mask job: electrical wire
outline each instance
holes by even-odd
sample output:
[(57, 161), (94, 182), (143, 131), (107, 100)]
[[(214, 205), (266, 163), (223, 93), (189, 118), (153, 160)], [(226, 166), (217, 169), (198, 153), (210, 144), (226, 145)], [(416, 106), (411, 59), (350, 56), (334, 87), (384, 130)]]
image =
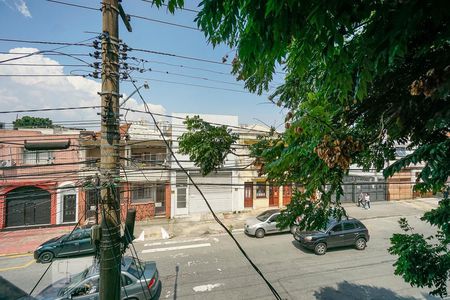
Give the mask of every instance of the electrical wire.
[(202, 197), (205, 203), (216, 221), (227, 233), (233, 240), (241, 252), (254, 269), (260, 276), (269, 288), (275, 297), (277, 299), (281, 300), (281, 297), (271, 283), (266, 279), (264, 275), (254, 263), (230, 231), (221, 221), (217, 216), (206, 198), (201, 190), (196, 184), (190, 175), (189, 172), (184, 169), (180, 162), (178, 162), (175, 154), (170, 145), (166, 139), (155, 118), (149, 109), (146, 102), (135, 83), (133, 81), (133, 84), (145, 107), (148, 113), (151, 117), (155, 125), (160, 133), (162, 138), (166, 144), (167, 148), (174, 159), (192, 183)]
[(96, 8), (83, 5), (75, 4), (61, 1), (53, 0), (47, 0), (45, 1), (50, 2), (64, 5), (69, 6), (80, 8), (82, 8), (97, 11), (101, 11), (101, 8)]

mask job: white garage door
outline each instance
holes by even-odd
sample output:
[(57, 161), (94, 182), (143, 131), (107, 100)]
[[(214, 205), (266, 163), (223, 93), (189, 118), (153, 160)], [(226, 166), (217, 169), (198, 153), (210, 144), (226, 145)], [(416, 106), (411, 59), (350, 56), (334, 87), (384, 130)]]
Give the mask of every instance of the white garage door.
[[(232, 211), (232, 195), (231, 176), (232, 176), (231, 172), (222, 172), (219, 174), (214, 174), (204, 177), (200, 175), (191, 175), (194, 181), (196, 182), (215, 212), (228, 211)], [(189, 213), (194, 213), (209, 212), (209, 211), (203, 199), (200, 194), (194, 186), (190, 184), (189, 189)]]

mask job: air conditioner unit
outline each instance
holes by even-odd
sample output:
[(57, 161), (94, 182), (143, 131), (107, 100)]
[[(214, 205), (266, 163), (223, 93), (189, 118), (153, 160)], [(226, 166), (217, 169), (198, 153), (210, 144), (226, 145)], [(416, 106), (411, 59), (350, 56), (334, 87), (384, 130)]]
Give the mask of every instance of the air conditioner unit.
[(7, 167), (11, 167), (16, 165), (15, 161), (9, 160), (0, 160), (0, 167), (4, 167), (3, 168)]

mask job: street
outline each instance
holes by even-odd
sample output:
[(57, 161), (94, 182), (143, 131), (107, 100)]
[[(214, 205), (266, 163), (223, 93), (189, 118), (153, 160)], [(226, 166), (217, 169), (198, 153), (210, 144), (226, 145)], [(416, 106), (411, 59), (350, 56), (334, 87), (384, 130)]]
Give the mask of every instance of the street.
[[(400, 231), (398, 224), (398, 216), (370, 217), (362, 222), (368, 227), (371, 237), (368, 246), (363, 252), (352, 248), (331, 249), (323, 256), (317, 256), (311, 251), (301, 248), (289, 233), (269, 235), (262, 239), (247, 236), (242, 232), (235, 233), (238, 240), (266, 277), (285, 299), (433, 299), (425, 289), (412, 288), (399, 277), (393, 274), (394, 257), (388, 254), (389, 240), (392, 233)], [(271, 292), (239, 251), (232, 240), (224, 234), (217, 234), (167, 240), (149, 240), (134, 243), (139, 256), (142, 260), (156, 260), (163, 286), (160, 299), (273, 299)], [(0, 257), (0, 275), (14, 283), (27, 292), (31, 290), (48, 265), (34, 263), (32, 256), (26, 255)], [(41, 290), (52, 281), (81, 270), (92, 262), (91, 256), (67, 260), (56, 260), (34, 293)], [(417, 232), (431, 233), (431, 228), (419, 220), (422, 212), (433, 204), (427, 203), (400, 202), (385, 208), (405, 215)], [(353, 209), (355, 213), (364, 214), (366, 211)]]

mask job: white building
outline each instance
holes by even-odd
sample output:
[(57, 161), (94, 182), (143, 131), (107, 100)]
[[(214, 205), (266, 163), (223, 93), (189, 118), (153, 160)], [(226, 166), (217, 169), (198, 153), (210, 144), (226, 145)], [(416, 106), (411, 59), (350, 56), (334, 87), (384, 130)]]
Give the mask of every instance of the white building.
[[(194, 181), (199, 187), (215, 212), (237, 211), (243, 209), (243, 193), (239, 187), (239, 182), (238, 171), (235, 170), (238, 163), (236, 156), (229, 154), (226, 159), (223, 169), (205, 176), (201, 175), (199, 169), (190, 161), (188, 156), (182, 155), (178, 152), (178, 137), (187, 131), (183, 122), (185, 117), (191, 117), (198, 115), (204, 120), (208, 122), (227, 125), (237, 128), (239, 125), (237, 116), (223, 115), (209, 115), (182, 113), (174, 113), (172, 123), (172, 146), (181, 165), (187, 170)], [(175, 217), (187, 215), (209, 213), (209, 210), (203, 198), (195, 187), (173, 159), (171, 159), (171, 167), (172, 171), (171, 182), (171, 216)]]

